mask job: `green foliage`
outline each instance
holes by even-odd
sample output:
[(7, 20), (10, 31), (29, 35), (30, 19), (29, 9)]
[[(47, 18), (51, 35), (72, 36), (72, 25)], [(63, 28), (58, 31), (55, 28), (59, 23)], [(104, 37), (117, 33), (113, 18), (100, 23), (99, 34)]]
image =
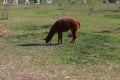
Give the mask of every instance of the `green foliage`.
[(120, 19), (120, 15), (118, 14), (113, 14), (109, 15), (111, 14), (107, 14), (103, 16), (106, 17), (113, 19)]

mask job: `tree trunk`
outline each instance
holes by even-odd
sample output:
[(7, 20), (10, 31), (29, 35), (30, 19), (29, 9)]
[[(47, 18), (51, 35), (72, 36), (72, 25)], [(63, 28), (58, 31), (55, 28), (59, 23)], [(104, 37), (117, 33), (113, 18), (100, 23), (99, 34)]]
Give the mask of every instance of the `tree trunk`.
[(4, 20), (8, 20), (9, 10), (9, 4), (4, 4), (4, 6), (2, 16), (3, 21)]
[(84, 0), (84, 4), (87, 4), (87, 0)]

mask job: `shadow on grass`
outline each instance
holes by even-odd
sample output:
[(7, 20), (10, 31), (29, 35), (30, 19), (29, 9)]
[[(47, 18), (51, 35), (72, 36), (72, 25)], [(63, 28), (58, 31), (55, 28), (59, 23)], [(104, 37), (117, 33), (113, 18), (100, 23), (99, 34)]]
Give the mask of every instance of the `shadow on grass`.
[(30, 46), (53, 46), (60, 45), (56, 43), (52, 44), (47, 44), (35, 43), (27, 43), (25, 44), (19, 44), (16, 46), (21, 46), (25, 47)]

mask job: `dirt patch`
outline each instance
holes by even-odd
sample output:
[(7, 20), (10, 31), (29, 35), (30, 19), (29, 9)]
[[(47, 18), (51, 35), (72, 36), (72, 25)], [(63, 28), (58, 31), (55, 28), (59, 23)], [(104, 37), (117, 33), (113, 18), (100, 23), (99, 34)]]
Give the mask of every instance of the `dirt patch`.
[(5, 35), (9, 34), (9, 31), (5, 28), (0, 26), (0, 37)]
[(119, 27), (111, 30), (103, 30), (99, 32), (96, 33), (120, 33), (120, 27)]
[(120, 30), (120, 27), (119, 27), (114, 30)]
[(97, 33), (111, 33), (113, 31), (107, 30), (103, 30), (99, 32)]

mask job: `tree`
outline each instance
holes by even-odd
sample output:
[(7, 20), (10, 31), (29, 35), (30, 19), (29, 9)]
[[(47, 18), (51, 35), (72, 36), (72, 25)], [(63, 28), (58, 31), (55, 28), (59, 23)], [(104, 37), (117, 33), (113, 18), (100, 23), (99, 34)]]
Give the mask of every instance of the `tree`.
[(84, 4), (88, 3), (87, 2), (87, 0), (84, 0)]
[(7, 20), (8, 19), (9, 11), (9, 4), (4, 4), (3, 7), (2, 18), (3, 20)]
[(8, 2), (9, 3), (3, 4), (2, 17), (3, 20), (7, 20), (9, 17), (9, 12), (11, 3), (13, 3), (13, 0), (9, 0)]

